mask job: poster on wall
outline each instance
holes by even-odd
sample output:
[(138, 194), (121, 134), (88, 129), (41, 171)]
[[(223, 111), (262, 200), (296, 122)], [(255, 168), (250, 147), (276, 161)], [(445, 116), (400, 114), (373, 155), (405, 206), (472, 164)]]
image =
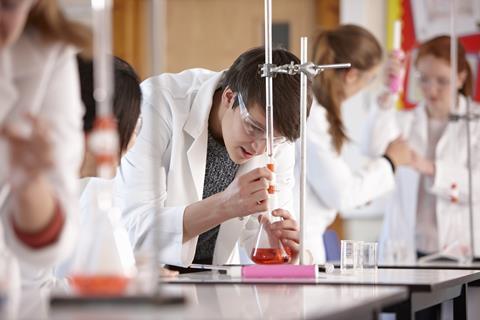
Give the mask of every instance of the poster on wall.
[[(449, 33), (450, 21), (450, 0), (423, 0), (421, 1), (411, 1), (416, 38), (418, 42), (423, 42), (439, 34)], [(456, 29), (459, 36), (479, 33), (478, 24), (480, 21), (480, 1), (476, 0), (464, 0), (457, 1), (456, 20)]]
[[(417, 82), (417, 75), (413, 63), (415, 60), (415, 49), (418, 44), (439, 35), (446, 34), (450, 34), (450, 0), (424, 0), (420, 1), (406, 0), (401, 0), (402, 20), (403, 24), (402, 37), (402, 47), (405, 52), (409, 53), (409, 58), (404, 89), (403, 104), (406, 109), (414, 108), (421, 98)], [(472, 69), (474, 84), (474, 92), (473, 99), (480, 103), (480, 81), (478, 81), (480, 70), (480, 1), (476, 0), (462, 0), (457, 2), (457, 11), (455, 27), (459, 40), (465, 48), (467, 53), (467, 58)]]

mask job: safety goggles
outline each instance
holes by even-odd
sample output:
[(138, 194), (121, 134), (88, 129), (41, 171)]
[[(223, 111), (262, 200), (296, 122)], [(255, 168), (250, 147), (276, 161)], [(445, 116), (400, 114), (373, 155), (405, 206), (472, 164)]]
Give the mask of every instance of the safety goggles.
[[(247, 109), (241, 94), (239, 92), (237, 96), (241, 118), (244, 129), (248, 136), (258, 141), (266, 140), (266, 131), (263, 125), (254, 119), (250, 114)], [(284, 137), (274, 137), (273, 141), (274, 145), (278, 145), (286, 142), (288, 140)]]
[(434, 77), (428, 76), (417, 71), (416, 76), (418, 83), (422, 86), (430, 86), (434, 85), (438, 88), (447, 88), (450, 84), (450, 78), (444, 77)]

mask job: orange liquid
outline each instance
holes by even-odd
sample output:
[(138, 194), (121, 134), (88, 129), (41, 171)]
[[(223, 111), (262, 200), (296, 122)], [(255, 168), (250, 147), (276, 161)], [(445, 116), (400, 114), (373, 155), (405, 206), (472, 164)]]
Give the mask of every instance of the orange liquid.
[(269, 163), (266, 165), (269, 170), (273, 172), (275, 172), (275, 164), (271, 163)]
[(129, 278), (128, 277), (113, 275), (83, 276), (85, 275), (75, 275), (70, 278), (70, 283), (79, 294), (87, 296), (116, 296), (124, 294), (126, 289), (129, 282)]
[[(270, 194), (274, 194), (276, 192), (276, 188), (275, 185), (269, 185), (268, 189), (268, 193)], [(275, 165), (273, 163), (269, 163), (266, 165), (268, 169), (272, 172), (275, 172)]]
[(282, 264), (290, 262), (291, 257), (283, 251), (282, 255), (282, 249), (278, 248), (258, 248), (252, 250), (251, 260), (258, 264)]

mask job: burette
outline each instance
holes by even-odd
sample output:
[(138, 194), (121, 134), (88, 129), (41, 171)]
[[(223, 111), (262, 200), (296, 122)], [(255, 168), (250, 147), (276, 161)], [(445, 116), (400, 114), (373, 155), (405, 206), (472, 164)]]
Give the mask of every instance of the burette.
[[(265, 76), (266, 102), (266, 147), (268, 160), (267, 167), (272, 173), (272, 179), (268, 191), (268, 192), (274, 205), (276, 201), (275, 190), (276, 186), (275, 171), (274, 146), (273, 144), (274, 138), (273, 100), (273, 74), (268, 72), (267, 72)], [(272, 0), (265, 0), (265, 55), (265, 70), (269, 70), (273, 66), (272, 51)], [(269, 207), (269, 214), (272, 209), (277, 209)]]
[(88, 146), (94, 154), (97, 165), (97, 176), (104, 178), (110, 178), (114, 175), (119, 146), (119, 140), (113, 113), (112, 97), (113, 93), (113, 64), (111, 52), (112, 44), (112, 30), (111, 28), (112, 0), (91, 0), (93, 12), (93, 60), (94, 82), (94, 98), (96, 105), (96, 117), (93, 130), (88, 139)]

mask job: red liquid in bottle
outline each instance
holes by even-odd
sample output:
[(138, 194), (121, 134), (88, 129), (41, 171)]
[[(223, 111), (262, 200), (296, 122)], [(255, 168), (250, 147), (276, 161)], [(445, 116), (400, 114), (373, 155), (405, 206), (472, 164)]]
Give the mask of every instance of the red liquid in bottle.
[(70, 278), (70, 283), (72, 286), (79, 294), (87, 296), (118, 296), (124, 294), (128, 285), (130, 279), (128, 277), (113, 275), (101, 275), (95, 276), (75, 275)]
[(258, 248), (252, 250), (251, 260), (258, 264), (282, 264), (290, 262), (291, 256), (286, 254), (286, 252), (280, 248)]

